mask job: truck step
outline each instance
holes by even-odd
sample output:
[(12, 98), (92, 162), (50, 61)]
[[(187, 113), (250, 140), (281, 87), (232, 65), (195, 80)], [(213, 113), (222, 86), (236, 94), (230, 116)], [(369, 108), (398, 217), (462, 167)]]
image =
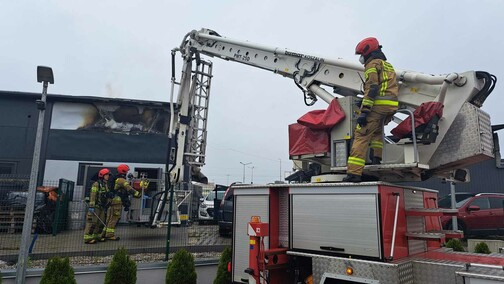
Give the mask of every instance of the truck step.
[(457, 230), (442, 230), (440, 231), (431, 231), (431, 233), (440, 233), (445, 235), (447, 239), (448, 238), (456, 238), (460, 239), (464, 238), (464, 234), (463, 231)]
[(446, 238), (446, 236), (445, 234), (438, 231), (434, 232), (406, 232), (405, 236), (411, 239), (431, 240), (442, 240)]
[(434, 208), (411, 208), (406, 210), (406, 212), (405, 212), (407, 216), (455, 216), (459, 213), (457, 209)]

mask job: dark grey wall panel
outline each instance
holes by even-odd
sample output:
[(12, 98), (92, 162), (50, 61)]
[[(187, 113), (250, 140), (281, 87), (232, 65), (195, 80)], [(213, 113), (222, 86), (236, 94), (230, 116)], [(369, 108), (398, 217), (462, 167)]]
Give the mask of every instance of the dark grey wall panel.
[[(469, 168), (471, 179), (470, 183), (456, 183), (456, 192), (487, 193), (504, 193), (504, 168), (497, 168), (495, 160), (491, 159), (471, 166)], [(439, 197), (449, 194), (450, 190), (450, 183), (443, 183), (439, 178), (432, 178), (423, 182), (405, 183), (411, 185), (439, 190)]]
[(31, 159), (33, 155), (35, 135), (35, 130), (26, 128), (13, 127), (5, 126), (0, 126), (0, 155), (1, 159), (27, 158)]
[(0, 161), (16, 162), (16, 174), (25, 175), (29, 175), (31, 170), (36, 130), (38, 118), (38, 111), (35, 104), (36, 97), (16, 96), (10, 96), (0, 97)]
[(17, 99), (13, 97), (7, 98), (1, 98), (0, 103), (0, 126), (8, 126), (24, 128), (31, 128), (35, 129), (37, 125), (38, 113), (35, 102), (35, 98), (31, 99), (25, 97)]
[(51, 160), (101, 161), (118, 162), (158, 163), (165, 164), (168, 143), (168, 137), (164, 135), (145, 134), (143, 135), (130, 135), (89, 131), (59, 130), (50, 130), (47, 145), (46, 159)]

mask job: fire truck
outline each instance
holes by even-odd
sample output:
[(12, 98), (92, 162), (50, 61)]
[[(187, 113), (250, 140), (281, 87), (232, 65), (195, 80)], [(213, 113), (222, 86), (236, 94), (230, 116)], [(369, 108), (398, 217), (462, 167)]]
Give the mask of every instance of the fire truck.
[[(504, 283), (504, 257), (497, 254), (486, 255), (456, 252), (444, 246), (446, 239), (463, 237), (463, 231), (443, 230), (439, 216), (456, 216), (457, 209), (441, 209), (437, 207), (437, 190), (401, 185), (402, 181), (422, 181), (434, 176), (460, 181), (469, 181), (468, 166), (494, 157), (494, 144), (497, 138), (492, 131), (489, 115), (480, 109), (495, 85), (496, 77), (484, 71), (471, 71), (434, 75), (406, 70), (396, 70), (399, 87), (399, 110), (395, 120), (404, 135), (398, 139), (383, 137), (384, 147), (382, 164), (366, 165), (364, 171), (367, 181), (356, 183), (342, 182), (358, 114), (358, 102), (362, 96), (363, 66), (352, 62), (227, 38), (210, 29), (187, 32), (180, 46), (172, 50), (172, 61), (179, 51), (183, 60), (182, 74), (178, 82), (175, 77), (175, 63), (172, 67), (171, 112), (169, 174), (170, 184), (179, 186), (201, 176), (201, 167), (205, 164), (206, 125), (212, 75), (212, 64), (206, 57), (214, 57), (263, 69), (290, 79), (302, 92), (305, 104), (312, 105), (318, 98), (329, 104), (328, 112), (338, 113), (338, 123), (322, 130), (302, 124), (289, 126), (290, 158), (302, 165), (301, 173), (309, 177), (309, 181), (285, 184), (251, 185), (235, 185), (231, 275), (234, 283)], [(163, 206), (161, 202), (152, 222), (153, 227)], [(178, 87), (178, 99), (174, 100), (174, 89)]]

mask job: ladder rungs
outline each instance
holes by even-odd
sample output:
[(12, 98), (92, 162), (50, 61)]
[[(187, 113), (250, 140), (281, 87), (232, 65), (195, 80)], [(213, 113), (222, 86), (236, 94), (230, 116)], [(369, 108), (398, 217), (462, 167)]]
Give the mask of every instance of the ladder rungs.
[(206, 76), (212, 78), (213, 76), (212, 74), (204, 72), (198, 71), (193, 71), (194, 74), (198, 74)]
[(198, 93), (194, 94), (195, 97), (202, 98), (207, 98), (210, 96), (207, 94), (199, 94)]
[(203, 154), (198, 154), (186, 152), (186, 153), (183, 154), (187, 156), (201, 157), (205, 157), (205, 155)]

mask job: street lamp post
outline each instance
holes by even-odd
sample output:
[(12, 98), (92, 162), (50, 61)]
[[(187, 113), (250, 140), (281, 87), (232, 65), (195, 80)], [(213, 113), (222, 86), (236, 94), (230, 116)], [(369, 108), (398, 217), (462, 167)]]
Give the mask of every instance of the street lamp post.
[(239, 163), (243, 165), (243, 172), (242, 183), (245, 183), (245, 166), (250, 165), (248, 164), (252, 164), (251, 162), (245, 163), (241, 162)]
[(24, 218), (18, 261), (18, 265), (16, 273), (16, 283), (19, 284), (25, 283), (26, 269), (28, 258), (28, 247), (31, 234), (33, 219), (34, 206), (36, 194), (36, 187), (38, 178), (41, 147), (45, 111), (46, 105), (46, 100), (48, 84), (54, 84), (53, 70), (49, 67), (41, 66), (37, 66), (37, 80), (39, 83), (43, 83), (43, 88), (41, 98), (40, 100), (36, 100), (37, 107), (39, 111), (38, 120), (31, 171)]
[(251, 170), (251, 184), (253, 184), (253, 176), (254, 168), (256, 167), (252, 166), (248, 168), (252, 169)]
[(282, 163), (281, 158), (279, 158), (279, 166), (280, 164), (279, 173), (279, 181), (282, 181), (282, 168), (281, 161)]
[[(453, 209), (457, 209), (456, 204), (456, 194), (455, 183), (453, 179), (451, 179), (449, 180), (450, 184), (451, 204), (451, 208)], [(452, 216), (452, 230), (458, 230), (458, 223), (457, 216)]]

